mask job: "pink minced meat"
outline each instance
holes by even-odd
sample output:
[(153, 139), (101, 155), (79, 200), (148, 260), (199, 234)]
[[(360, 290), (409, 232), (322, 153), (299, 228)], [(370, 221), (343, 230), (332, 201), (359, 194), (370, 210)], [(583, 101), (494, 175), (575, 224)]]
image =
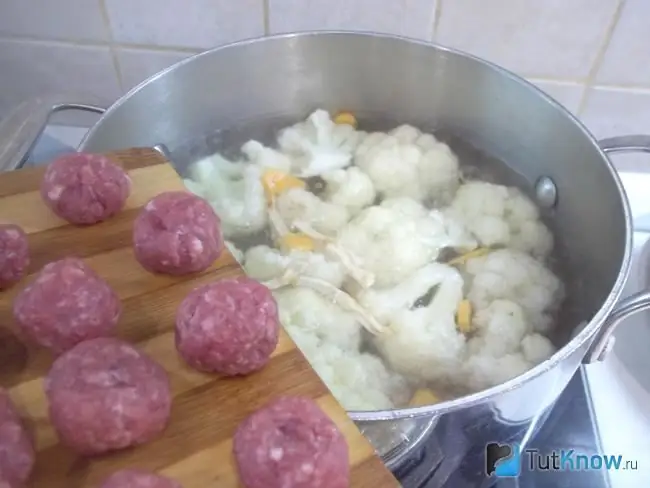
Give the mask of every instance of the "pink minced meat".
[(122, 309), (121, 303), (115, 291), (82, 260), (77, 258), (65, 258), (45, 265), (33, 282), (24, 289), (16, 298), (13, 305), (14, 316), (20, 332), (30, 340), (53, 351), (58, 354), (85, 340), (114, 334)]
[(23, 230), (19, 226), (12, 224), (0, 224), (0, 289), (4, 289), (19, 281), (24, 275), (30, 262), (30, 258), (29, 247), (27, 237)]
[(41, 183), (41, 195), (45, 203), (55, 214), (71, 223), (79, 225), (89, 225), (104, 221), (122, 210), (131, 191), (131, 181), (126, 172), (106, 156), (98, 154), (82, 153), (72, 153), (61, 156), (48, 165)]
[(191, 292), (182, 302), (177, 312), (175, 334), (176, 347), (182, 358), (192, 367), (201, 371), (219, 373), (225, 375), (245, 375), (261, 369), (267, 363), (279, 340), (279, 321), (277, 304), (268, 288), (254, 280), (246, 277), (225, 279), (199, 287)]
[(218, 258), (224, 247), (219, 218), (206, 200), (187, 192), (174, 191), (161, 193), (147, 203), (135, 221), (133, 239), (136, 258), (144, 268), (152, 272), (174, 275), (182, 275), (205, 270)]
[(0, 388), (0, 488), (18, 488), (23, 487), (30, 475), (34, 465), (35, 453), (31, 438), (24, 427), (8, 394), (4, 389)]
[(81, 343), (56, 359), (45, 379), (45, 390), (49, 404), (49, 417), (62, 442), (82, 455), (94, 455), (145, 443), (153, 439), (163, 432), (169, 420), (172, 398), (167, 374), (160, 365), (128, 343), (112, 338), (98, 338)]
[(344, 437), (333, 422), (311, 399), (300, 397), (282, 397), (271, 402), (245, 419), (237, 428), (234, 438), (234, 454), (241, 481), (246, 488), (347, 488), (349, 484), (349, 472), (348, 447)]
[(182, 485), (176, 481), (169, 478), (158, 475), (154, 473), (138, 469), (124, 469), (113, 474), (103, 481), (99, 488), (182, 488)]

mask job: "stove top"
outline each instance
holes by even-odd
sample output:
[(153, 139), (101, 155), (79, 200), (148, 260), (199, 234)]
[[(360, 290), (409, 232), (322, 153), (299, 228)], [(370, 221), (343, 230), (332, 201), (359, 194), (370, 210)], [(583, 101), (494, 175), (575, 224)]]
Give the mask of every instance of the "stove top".
[[(433, 488), (446, 487), (463, 488), (467, 487), (494, 488), (611, 488), (606, 471), (533, 471), (529, 469), (526, 462), (522, 462), (521, 474), (516, 478), (504, 478), (498, 481), (488, 480), (483, 472), (468, 472), (462, 467), (456, 470), (458, 452), (465, 452), (463, 465), (472, 466), (482, 466), (484, 457), (484, 446), (472, 446), (458, 434), (460, 429), (450, 423), (452, 419), (448, 417), (440, 420), (435, 432), (457, 437), (452, 445), (457, 447), (456, 456), (442, 456), (434, 444), (425, 445), (411, 460), (408, 464), (404, 465), (395, 473), (404, 488)], [(543, 455), (564, 449), (572, 449), (587, 454), (601, 454), (602, 449), (595, 425), (588, 387), (583, 372), (579, 371), (573, 378), (544, 423), (542, 428), (528, 447), (536, 449)]]

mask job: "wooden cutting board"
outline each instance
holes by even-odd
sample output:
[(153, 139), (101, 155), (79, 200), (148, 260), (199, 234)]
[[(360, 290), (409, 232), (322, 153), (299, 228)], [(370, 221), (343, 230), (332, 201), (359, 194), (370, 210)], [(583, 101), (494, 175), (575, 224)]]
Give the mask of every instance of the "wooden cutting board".
[[(161, 191), (184, 189), (181, 179), (164, 158), (152, 149), (132, 149), (110, 154), (128, 170), (133, 182), (133, 189), (125, 210), (107, 222), (84, 228), (72, 226), (54, 216), (43, 204), (38, 191), (43, 169), (22, 170), (0, 175), (0, 221), (20, 224), (29, 235), (32, 257), (28, 278), (0, 294), (0, 384), (7, 389), (34, 434), (37, 448), (36, 464), (31, 486), (35, 488), (92, 488), (113, 471), (127, 467), (135, 467), (157, 471), (178, 480), (187, 488), (240, 488), (231, 453), (232, 435), (244, 417), (273, 398), (283, 394), (304, 395), (315, 399), (346, 436), (350, 451), (352, 486), (361, 488), (394, 487), (399, 485), (284, 331), (268, 366), (258, 373), (244, 378), (222, 378), (197, 372), (185, 366), (176, 354), (173, 338), (174, 316), (179, 303), (193, 287), (221, 278), (242, 275), (243, 271), (231, 255), (226, 251), (209, 270), (197, 276), (178, 278), (149, 274), (135, 261), (131, 245), (133, 220), (142, 206)], [(47, 262), (73, 255), (81, 257), (113, 286), (123, 301), (124, 310), (119, 326), (119, 337), (135, 344), (161, 364), (169, 373), (174, 399), (169, 426), (160, 438), (143, 446), (91, 459), (80, 458), (60, 444), (48, 420), (42, 380), (52, 362), (50, 354), (43, 349), (23, 345), (12, 332), (13, 324), (11, 305), (14, 297)]]

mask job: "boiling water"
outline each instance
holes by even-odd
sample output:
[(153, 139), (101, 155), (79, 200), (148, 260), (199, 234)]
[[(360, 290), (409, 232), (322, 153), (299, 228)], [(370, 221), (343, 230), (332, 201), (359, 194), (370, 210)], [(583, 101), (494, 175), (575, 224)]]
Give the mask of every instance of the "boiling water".
[[(181, 175), (186, 176), (189, 165), (205, 157), (218, 153), (231, 160), (243, 158), (239, 148), (246, 142), (253, 139), (271, 147), (275, 146), (278, 132), (297, 121), (286, 118), (274, 118), (216, 131), (184, 142), (176, 147), (170, 147), (171, 159)], [(479, 148), (447, 131), (420, 126), (418, 129), (435, 134), (436, 138), (448, 144), (458, 157), (461, 164), (463, 176), (468, 179), (477, 179), (499, 184), (518, 187), (534, 201), (533, 183), (511, 167), (485, 150)], [(581, 284), (570, 271), (571, 267), (562, 264), (566, 262), (563, 241), (555, 231), (555, 250), (547, 264), (565, 283), (569, 291), (568, 296), (557, 317), (558, 325), (550, 338), (557, 346), (561, 346), (568, 341), (576, 324), (588, 319), (579, 307)], [(405, 122), (378, 118), (365, 118), (359, 114), (359, 128), (365, 131), (388, 131)], [(259, 244), (272, 245), (269, 234), (266, 232), (231, 241), (242, 251)], [(540, 209), (546, 223), (553, 232), (553, 211)], [(372, 348), (367, 341), (365, 346)], [(455, 396), (460, 392), (455, 392), (451, 394)]]

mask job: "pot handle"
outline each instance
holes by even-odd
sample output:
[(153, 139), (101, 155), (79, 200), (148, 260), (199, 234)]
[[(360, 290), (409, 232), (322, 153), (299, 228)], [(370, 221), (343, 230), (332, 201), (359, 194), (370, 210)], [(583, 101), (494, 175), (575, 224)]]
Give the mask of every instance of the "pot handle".
[[(589, 364), (603, 360), (612, 349), (615, 341), (613, 334), (618, 326), (627, 318), (637, 313), (650, 309), (650, 291), (642, 291), (627, 297), (619, 302), (607, 318), (586, 355), (584, 363)], [(602, 139), (599, 143), (602, 150), (609, 155), (620, 153), (641, 152), (650, 154), (650, 135), (627, 135)]]
[(598, 144), (605, 153), (609, 155), (620, 153), (641, 152), (650, 153), (650, 135), (627, 135), (625, 136), (617, 136), (600, 140)]
[(61, 101), (60, 97), (50, 96), (26, 101), (17, 106), (8, 116), (0, 122), (0, 172), (8, 171), (20, 168), (25, 164), (33, 147), (45, 128), (50, 117), (54, 113), (66, 110), (80, 110), (99, 114), (103, 114), (105, 109), (94, 105), (77, 103), (69, 103)]
[(620, 301), (606, 319), (594, 342), (585, 356), (584, 363), (589, 364), (604, 360), (613, 347), (616, 339), (613, 335), (617, 328), (624, 320), (637, 313), (645, 311), (650, 309), (650, 291), (644, 291), (632, 295)]

